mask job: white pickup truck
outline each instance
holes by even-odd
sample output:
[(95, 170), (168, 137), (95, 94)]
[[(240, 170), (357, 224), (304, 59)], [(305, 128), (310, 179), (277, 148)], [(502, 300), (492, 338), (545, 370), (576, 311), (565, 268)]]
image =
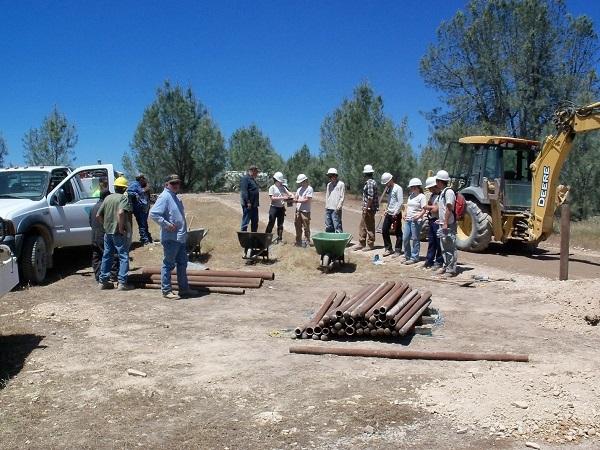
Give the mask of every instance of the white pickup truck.
[(67, 167), (47, 166), (35, 166), (0, 169), (0, 217), (4, 220), (5, 232), (4, 244), (9, 246), (17, 258), (22, 282), (34, 284), (41, 284), (46, 277), (47, 269), (52, 267), (54, 249), (63, 247), (87, 246), (91, 244), (92, 235), (89, 219), (91, 209), (98, 199), (103, 184), (113, 192), (115, 175), (112, 165), (96, 165), (83, 167), (73, 170)]

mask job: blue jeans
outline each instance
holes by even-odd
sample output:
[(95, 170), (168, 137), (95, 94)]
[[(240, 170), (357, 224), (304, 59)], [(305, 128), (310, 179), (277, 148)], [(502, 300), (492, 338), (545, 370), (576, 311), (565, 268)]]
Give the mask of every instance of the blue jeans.
[(140, 241), (144, 244), (152, 242), (152, 238), (149, 232), (148, 227), (148, 213), (146, 209), (140, 208), (134, 208), (133, 211), (139, 230)]
[[(403, 230), (403, 237), (404, 253), (406, 260), (410, 260), (419, 261), (420, 246), (420, 242), (419, 238), (422, 226), (422, 222), (415, 221), (411, 220), (404, 221)], [(412, 240), (412, 246), (410, 245)]]
[(104, 249), (99, 278), (100, 282), (108, 282), (111, 274), (111, 269), (113, 265), (113, 259), (115, 252), (119, 260), (118, 281), (121, 284), (126, 284), (129, 267), (129, 242), (126, 236), (118, 234), (104, 234)]
[(429, 218), (428, 241), (428, 248), (426, 261), (426, 265), (430, 266), (435, 265), (443, 266), (443, 258), (440, 241), (438, 234), (439, 225), (437, 222), (437, 218)]
[(342, 210), (325, 209), (325, 232), (336, 232), (343, 233), (342, 223)]
[(241, 231), (246, 231), (249, 223), (251, 227), (251, 232), (256, 232), (258, 228), (258, 221), (259, 217), (258, 212), (258, 207), (254, 207), (248, 208), (242, 205), (242, 214)]
[(457, 253), (456, 242), (457, 226), (455, 223), (449, 225), (445, 234), (440, 226), (438, 232), (442, 252), (444, 260), (444, 267), (447, 273), (453, 274), (457, 272)]
[(179, 291), (187, 291), (189, 288), (187, 273), (186, 271), (188, 260), (186, 248), (186, 244), (173, 240), (162, 241), (162, 243), (164, 254), (163, 264), (161, 270), (161, 289), (164, 294), (172, 291), (171, 274), (172, 270), (177, 266), (177, 282), (179, 287)]

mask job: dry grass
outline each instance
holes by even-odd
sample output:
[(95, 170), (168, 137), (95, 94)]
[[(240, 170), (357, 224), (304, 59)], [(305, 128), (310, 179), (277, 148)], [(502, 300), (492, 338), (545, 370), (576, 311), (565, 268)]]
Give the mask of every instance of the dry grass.
[[(600, 215), (586, 220), (574, 222), (571, 222), (570, 237), (570, 242), (571, 246), (591, 250), (600, 251)], [(559, 220), (556, 220), (554, 224), (554, 234), (547, 240), (554, 245), (559, 245), (560, 239), (560, 225)]]

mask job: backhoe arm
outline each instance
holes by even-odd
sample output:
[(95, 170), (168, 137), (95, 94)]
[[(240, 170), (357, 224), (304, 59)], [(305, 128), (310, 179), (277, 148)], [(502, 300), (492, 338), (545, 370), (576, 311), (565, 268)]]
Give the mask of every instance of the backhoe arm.
[(559, 109), (555, 114), (554, 121), (558, 131), (554, 134), (547, 137), (539, 154), (530, 167), (532, 174), (532, 191), (531, 214), (529, 219), (528, 240), (534, 244), (544, 240), (552, 233), (553, 223), (553, 218), (556, 207), (563, 202), (568, 191), (568, 187), (558, 185), (559, 177), (564, 163), (572, 148), (575, 135), (579, 133), (600, 129), (600, 101), (578, 109), (570, 107)]

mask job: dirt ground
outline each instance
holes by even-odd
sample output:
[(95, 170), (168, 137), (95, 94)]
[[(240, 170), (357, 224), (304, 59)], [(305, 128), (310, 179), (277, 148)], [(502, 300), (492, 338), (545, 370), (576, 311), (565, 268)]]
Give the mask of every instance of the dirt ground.
[[(571, 267), (576, 279), (558, 283), (552, 259), (507, 254), (460, 255), (463, 280), (474, 274), (511, 278), (515, 281), (482, 283), (468, 289), (441, 282), (418, 266), (407, 267), (391, 261), (373, 266), (369, 254), (348, 252), (348, 264), (342, 271), (326, 274), (319, 272), (317, 252), (285, 244), (273, 247), (273, 263), (257, 267), (275, 271), (276, 279), (243, 296), (211, 295), (186, 300), (164, 301), (155, 290), (99, 291), (90, 275), (87, 250), (60, 252), (49, 285), (15, 291), (0, 299), (0, 424), (2, 448), (299, 448), (523, 448), (527, 440), (546, 448), (570, 447), (592, 449), (600, 447), (600, 327), (587, 324), (585, 316), (600, 315), (597, 256), (573, 254), (584, 262)], [(432, 291), (433, 305), (441, 311), (432, 336), (417, 336), (398, 343), (372, 342), (308, 342), (312, 345), (459, 351), (528, 353), (531, 363), (412, 361), (289, 354), (293, 327), (306, 322), (332, 290), (358, 291), (363, 284), (402, 279)], [(186, 206), (198, 225), (209, 227), (202, 262), (212, 268), (254, 269), (245, 265), (234, 234), (240, 222), (236, 196), (185, 196)], [(159, 264), (162, 251), (159, 245), (133, 250), (133, 268)], [(356, 216), (349, 210), (344, 219), (347, 229), (353, 227)], [(319, 228), (322, 220), (315, 201), (314, 228)], [(143, 371), (147, 377), (128, 376), (127, 369)]]

